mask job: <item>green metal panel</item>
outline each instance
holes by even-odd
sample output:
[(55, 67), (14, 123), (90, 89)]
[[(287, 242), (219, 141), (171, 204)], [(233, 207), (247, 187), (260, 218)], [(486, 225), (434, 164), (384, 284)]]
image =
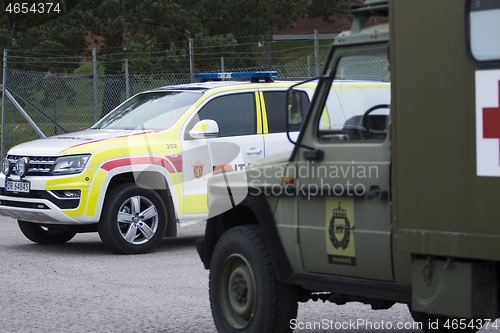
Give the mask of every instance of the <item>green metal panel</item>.
[(497, 276), (495, 267), (487, 263), (474, 263), (418, 259), (414, 259), (412, 267), (412, 310), (422, 312), (441, 314), (453, 317), (466, 318), (475, 318), (480, 317), (495, 318), (497, 299), (496, 286)]
[(395, 250), (416, 253), (499, 260), (500, 256), (500, 234), (499, 204), (500, 177), (477, 177), (476, 171), (475, 88), (475, 68), (468, 59), (466, 50), (465, 17), (465, 0), (420, 0), (416, 1), (394, 1), (390, 2), (392, 102), (393, 173), (394, 233), (393, 245)]

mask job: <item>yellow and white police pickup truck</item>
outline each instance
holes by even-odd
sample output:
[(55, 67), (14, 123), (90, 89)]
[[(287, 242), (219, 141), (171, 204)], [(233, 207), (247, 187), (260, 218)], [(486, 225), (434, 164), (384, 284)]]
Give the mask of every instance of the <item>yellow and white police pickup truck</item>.
[[(79, 132), (59, 135), (21, 144), (11, 149), (2, 162), (0, 180), (0, 214), (17, 219), (21, 230), (27, 238), (37, 243), (48, 244), (68, 242), (78, 232), (98, 232), (105, 245), (118, 253), (143, 253), (153, 250), (165, 236), (175, 237), (178, 223), (206, 220), (208, 212), (206, 193), (207, 181), (218, 165), (224, 165), (225, 170), (237, 170), (264, 157), (293, 149), (286, 135), (286, 120), (283, 112), (286, 102), (286, 91), (294, 82), (280, 81), (273, 82), (276, 72), (198, 74), (202, 82), (163, 87), (140, 93), (127, 100), (90, 128)], [(306, 105), (310, 101), (314, 92), (315, 82), (302, 88)], [(250, 81), (221, 81), (233, 77), (250, 79)], [(299, 127), (291, 129), (298, 135)]]

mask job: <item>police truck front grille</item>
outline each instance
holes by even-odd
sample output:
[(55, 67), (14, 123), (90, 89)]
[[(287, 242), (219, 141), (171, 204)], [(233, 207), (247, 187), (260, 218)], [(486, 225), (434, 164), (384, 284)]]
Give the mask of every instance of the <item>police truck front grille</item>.
[[(51, 175), (50, 170), (55, 161), (58, 157), (36, 157), (28, 156), (29, 160), (29, 164), (27, 174), (29, 176), (47, 176)], [(19, 159), (25, 156), (18, 156), (8, 155), (7, 157), (13, 166)]]

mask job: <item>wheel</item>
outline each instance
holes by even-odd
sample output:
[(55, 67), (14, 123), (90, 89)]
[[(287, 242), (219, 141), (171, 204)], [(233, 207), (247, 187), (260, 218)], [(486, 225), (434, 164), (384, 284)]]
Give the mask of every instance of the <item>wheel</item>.
[[(421, 323), (423, 331), (427, 333), (438, 333), (453, 332), (470, 333), (477, 332), (479, 328), (464, 327), (463, 329), (458, 328), (458, 323), (461, 323), (460, 318), (455, 318), (442, 315), (436, 315), (414, 311), (410, 311), (412, 316), (416, 322)], [(471, 319), (466, 319), (463, 321), (467, 324), (471, 322)], [(457, 326), (456, 330), (451, 327), (453, 323)], [(446, 327), (446, 322), (448, 324)]]
[(167, 211), (164, 202), (160, 196), (156, 191), (137, 186), (138, 185), (129, 183), (118, 186), (109, 191), (105, 201), (100, 221), (97, 226), (98, 232), (101, 239), (107, 247), (119, 253), (130, 254), (144, 253), (149, 252), (159, 245), (162, 240), (166, 230), (167, 224)]
[(298, 301), (298, 287), (281, 283), (277, 281), (270, 258), (257, 226), (241, 226), (230, 229), (222, 236), (215, 247), (211, 263), (209, 289), (212, 312), (215, 324), (219, 332), (291, 332), (290, 321), (297, 317)]
[(18, 220), (18, 224), (20, 229), (25, 236), (32, 241), (36, 243), (43, 244), (60, 244), (65, 243), (72, 239), (77, 233), (54, 229), (54, 228), (43, 226), (35, 223)]

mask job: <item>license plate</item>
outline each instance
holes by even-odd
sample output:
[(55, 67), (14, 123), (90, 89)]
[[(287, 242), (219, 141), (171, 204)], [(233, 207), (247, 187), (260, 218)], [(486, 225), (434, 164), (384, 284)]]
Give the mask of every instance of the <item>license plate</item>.
[(6, 181), (5, 188), (6, 191), (14, 192), (29, 193), (30, 191), (30, 183), (28, 182), (10, 181)]

